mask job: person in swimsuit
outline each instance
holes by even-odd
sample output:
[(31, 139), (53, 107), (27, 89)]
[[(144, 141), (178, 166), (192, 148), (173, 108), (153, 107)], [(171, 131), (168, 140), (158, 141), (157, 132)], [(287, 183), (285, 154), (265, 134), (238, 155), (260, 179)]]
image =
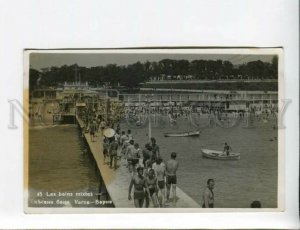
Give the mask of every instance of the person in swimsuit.
[(161, 207), (164, 207), (165, 205), (165, 181), (166, 167), (164, 163), (163, 163), (161, 158), (159, 157), (153, 165), (152, 168), (153, 168), (157, 178), (158, 193), (159, 203)]
[(228, 157), (229, 155), (232, 150), (230, 146), (226, 143), (225, 142), (223, 153), (227, 153), (226, 154)]
[(145, 178), (148, 177), (148, 174), (152, 168), (152, 164), (151, 160), (147, 160), (146, 163), (145, 167), (144, 168), (144, 174), (143, 174)]
[(120, 138), (121, 154), (125, 155), (126, 154), (126, 150), (128, 145), (128, 138), (126, 134), (125, 135), (125, 131), (122, 131), (121, 137)]
[(128, 147), (127, 145), (126, 154), (127, 164), (129, 172), (130, 173), (132, 173), (133, 169), (133, 157), (134, 153), (136, 150), (134, 146), (134, 140), (130, 140), (129, 143)]
[(136, 143), (134, 144), (134, 148), (132, 152), (132, 167), (133, 171), (136, 171), (136, 168), (139, 163), (140, 153), (139, 145), (140, 144)]
[(97, 126), (96, 131), (98, 134), (100, 127), (101, 119), (101, 115), (97, 115)]
[(213, 179), (208, 179), (207, 183), (207, 187), (204, 192), (203, 195), (203, 203), (202, 208), (214, 208), (214, 195), (213, 190), (215, 183)]
[(156, 143), (156, 140), (153, 136), (151, 139), (152, 156), (152, 160), (154, 163), (159, 156), (160, 158), (160, 152), (159, 147)]
[(111, 137), (110, 140), (109, 148), (110, 164), (110, 168), (114, 167), (115, 171), (117, 168), (117, 156), (118, 144), (116, 140), (115, 141), (115, 137)]
[(153, 169), (150, 169), (150, 170), (147, 177), (146, 176), (147, 195), (145, 201), (146, 199), (146, 208), (150, 207), (149, 206), (150, 200), (151, 198), (153, 205), (155, 208), (158, 207), (158, 203), (157, 190), (158, 192), (157, 185), (157, 179), (155, 175), (155, 173)]
[(133, 140), (133, 136), (132, 135), (131, 130), (128, 130), (127, 132), (127, 136), (129, 141), (132, 140)]
[(129, 186), (129, 190), (128, 199), (131, 200), (131, 192), (133, 185), (134, 187), (134, 204), (136, 208), (142, 208), (143, 206), (144, 201), (145, 197), (145, 190), (143, 189), (147, 189), (147, 186), (146, 181), (143, 175), (143, 169), (142, 167), (138, 167), (137, 170), (137, 174), (136, 174), (133, 176)]
[(177, 179), (176, 172), (178, 168), (179, 164), (175, 159), (176, 159), (177, 154), (174, 152), (172, 152), (171, 155), (171, 159), (167, 161), (166, 166), (166, 176), (167, 194), (167, 201), (169, 201), (171, 187), (172, 187), (173, 199), (173, 206), (177, 205), (176, 204), (176, 191)]
[(146, 166), (146, 161), (150, 159), (152, 155), (151, 148), (151, 147), (149, 143), (145, 144), (145, 146), (142, 151), (143, 160), (143, 164), (145, 168)]
[(90, 124), (90, 130), (89, 128), (91, 140), (93, 143), (95, 140), (96, 125), (96, 121), (94, 119)]

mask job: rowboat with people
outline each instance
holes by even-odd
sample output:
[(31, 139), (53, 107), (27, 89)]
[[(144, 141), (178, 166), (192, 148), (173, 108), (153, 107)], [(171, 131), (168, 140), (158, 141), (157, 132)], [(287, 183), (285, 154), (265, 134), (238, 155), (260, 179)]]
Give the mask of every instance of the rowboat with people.
[(239, 160), (240, 158), (240, 154), (238, 153), (234, 153), (230, 152), (228, 155), (224, 152), (216, 150), (205, 149), (201, 149), (203, 157), (212, 159), (221, 160)]
[(198, 136), (200, 135), (200, 131), (190, 131), (188, 132), (172, 133), (165, 133), (164, 136), (167, 137), (187, 137), (191, 136), (193, 137)]

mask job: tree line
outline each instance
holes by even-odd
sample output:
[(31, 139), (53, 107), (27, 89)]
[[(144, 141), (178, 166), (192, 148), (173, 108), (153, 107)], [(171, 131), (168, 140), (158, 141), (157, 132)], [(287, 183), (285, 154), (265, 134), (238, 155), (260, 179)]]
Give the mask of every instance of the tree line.
[(77, 64), (71, 65), (64, 65), (60, 67), (55, 67), (45, 68), (40, 71), (30, 68), (30, 87), (33, 88), (37, 86), (42, 87), (56, 86), (65, 82), (73, 82), (76, 76), (76, 81), (87, 82), (93, 86), (101, 86), (106, 83), (114, 87), (119, 85), (131, 88), (138, 87), (140, 83), (143, 83), (152, 79), (193, 79), (207, 80), (230, 79), (278, 79), (278, 57), (274, 56), (271, 62), (263, 62), (260, 60), (248, 62), (235, 67), (230, 61), (214, 60), (192, 60), (194, 61), (182, 60), (165, 59), (155, 62), (148, 61), (143, 63), (139, 62), (125, 66), (123, 65), (109, 64), (105, 66), (85, 67), (78, 66)]

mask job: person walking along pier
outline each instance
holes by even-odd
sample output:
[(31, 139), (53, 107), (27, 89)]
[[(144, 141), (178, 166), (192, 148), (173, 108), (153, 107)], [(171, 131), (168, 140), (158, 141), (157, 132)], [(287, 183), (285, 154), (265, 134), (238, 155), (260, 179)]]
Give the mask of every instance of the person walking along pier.
[(118, 143), (116, 139), (114, 138), (116, 137), (112, 137), (113, 138), (110, 138), (109, 152), (110, 158), (110, 168), (112, 168), (113, 167), (115, 171), (117, 168), (117, 157)]
[(131, 194), (132, 188), (134, 185), (134, 204), (136, 208), (142, 208), (144, 203), (145, 195), (145, 189), (147, 189), (147, 186), (146, 181), (143, 175), (143, 169), (142, 167), (138, 167), (137, 169), (137, 173), (133, 176), (131, 181), (129, 187), (128, 199), (130, 200), (132, 199)]
[(147, 188), (146, 192), (147, 191), (145, 199), (146, 203), (146, 208), (148, 208), (151, 200), (154, 208), (157, 208), (158, 206), (158, 199), (157, 194), (158, 190), (157, 185), (157, 178), (153, 169), (150, 169), (149, 173), (148, 173), (147, 177), (145, 177)]
[(167, 194), (167, 200), (169, 203), (170, 199), (170, 191), (172, 188), (172, 193), (173, 197), (172, 198), (173, 202), (173, 206), (177, 205), (176, 204), (176, 192), (177, 178), (176, 174), (179, 164), (175, 159), (176, 159), (177, 154), (174, 152), (172, 152), (171, 155), (171, 159), (167, 161), (166, 166), (166, 176)]
[(208, 179), (207, 182), (207, 187), (204, 192), (203, 195), (203, 203), (202, 208), (214, 208), (214, 195), (213, 188), (214, 190), (215, 181), (212, 179)]
[(156, 139), (153, 137), (151, 137), (151, 141), (152, 155), (152, 161), (155, 162), (157, 158), (161, 157), (160, 156), (160, 152), (159, 147), (156, 143)]
[(97, 129), (96, 121), (94, 120), (90, 123), (89, 128), (89, 129), (91, 140), (93, 143), (95, 141), (95, 137), (96, 127)]
[(161, 158), (159, 157), (153, 165), (152, 167), (153, 167), (155, 173), (157, 178), (158, 194), (160, 196), (158, 196), (160, 207), (164, 207), (165, 205), (165, 182), (166, 168), (164, 163), (163, 163)]

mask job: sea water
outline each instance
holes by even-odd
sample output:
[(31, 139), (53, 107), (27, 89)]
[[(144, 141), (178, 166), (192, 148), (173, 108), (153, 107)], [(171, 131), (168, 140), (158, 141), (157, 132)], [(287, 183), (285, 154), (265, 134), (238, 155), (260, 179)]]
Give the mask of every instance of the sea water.
[(99, 196), (99, 186), (100, 180), (99, 175), (95, 169), (95, 164), (93, 159), (89, 153), (80, 134), (78, 127), (75, 125), (60, 125), (47, 127), (31, 128), (29, 131), (29, 192), (28, 207), (103, 207), (112, 206), (111, 204), (105, 203), (103, 198), (101, 204), (98, 200)]

